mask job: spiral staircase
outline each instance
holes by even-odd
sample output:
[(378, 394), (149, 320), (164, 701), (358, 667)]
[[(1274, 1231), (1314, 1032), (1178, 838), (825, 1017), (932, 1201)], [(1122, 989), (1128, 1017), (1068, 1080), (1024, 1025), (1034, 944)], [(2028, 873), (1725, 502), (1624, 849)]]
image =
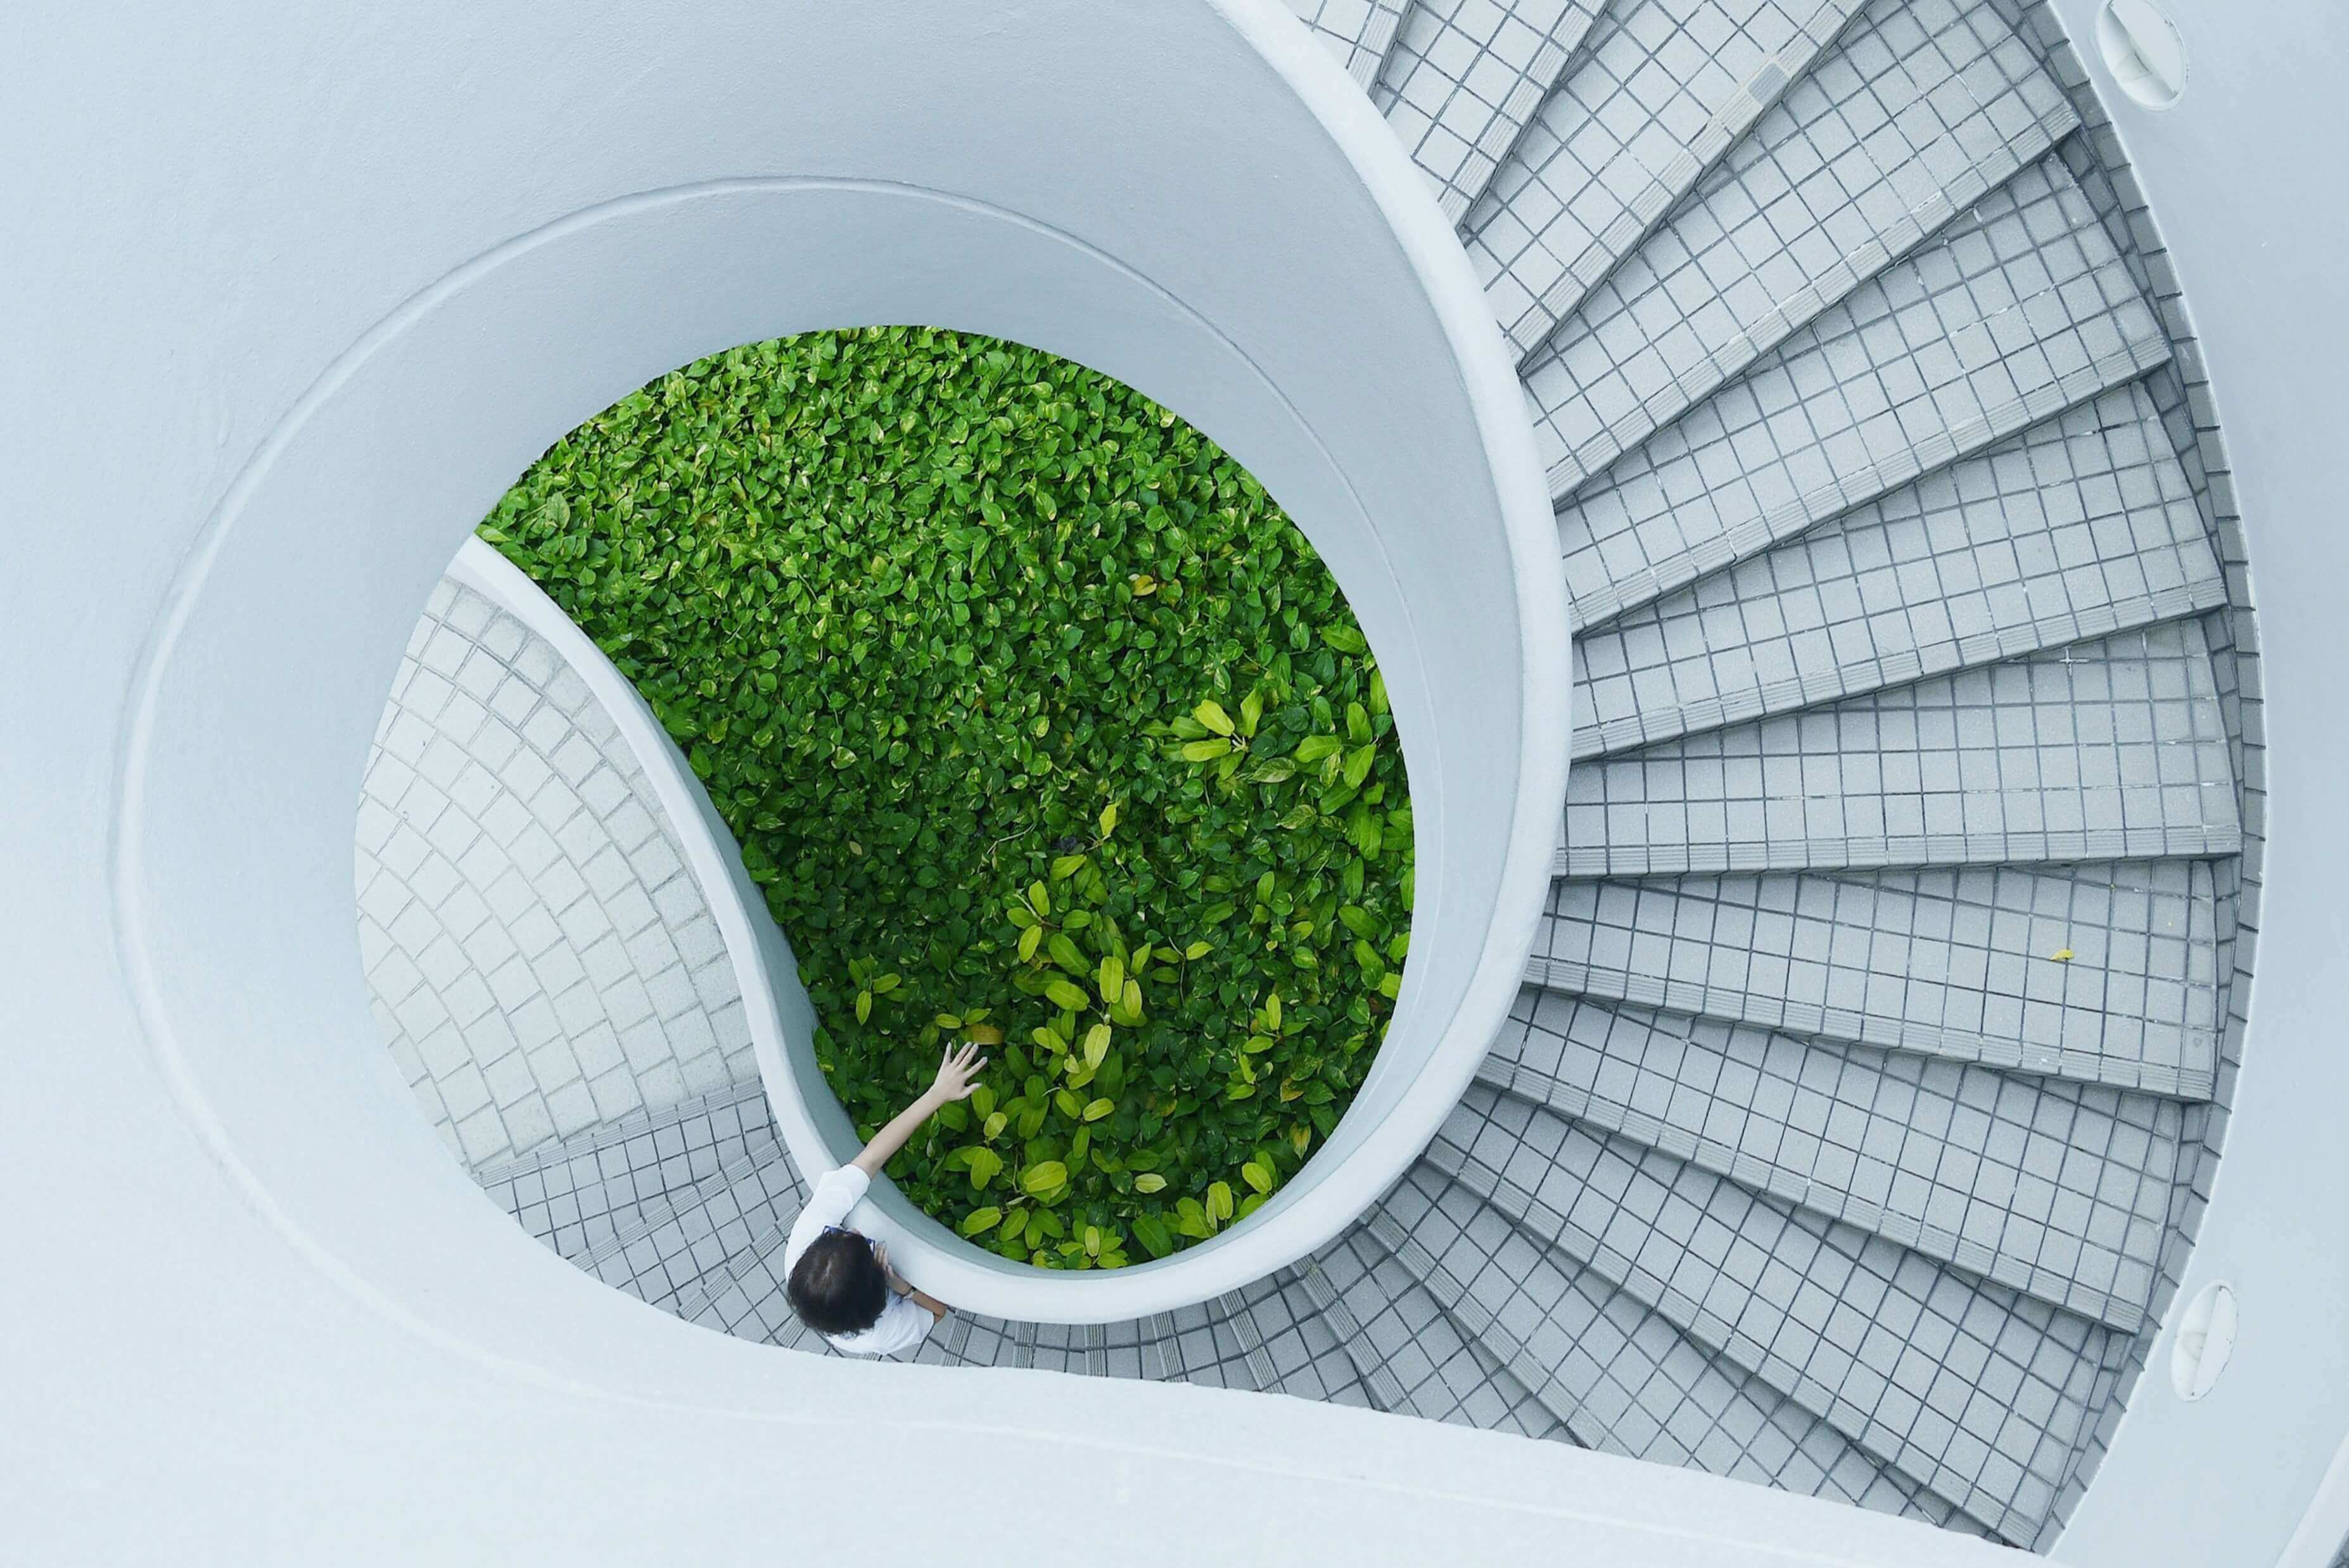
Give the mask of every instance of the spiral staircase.
[[(2195, 348), (2158, 238), (2078, 62), (2047, 10), (2006, 0), (1291, 0), (1412, 154), (1480, 272), (1544, 449), (1576, 634), (1571, 774), (1550, 898), (1510, 1022), (1418, 1166), (1320, 1253), (1214, 1303), (1123, 1324), (1071, 1327), (953, 1316), (921, 1360), (1221, 1384), (1475, 1426), (1742, 1478), (2044, 1549), (2094, 1474), (2184, 1265), (2224, 1124), (2249, 952), (2243, 856), (2258, 852), (2243, 557)], [(481, 1186), (542, 1241), (612, 1284), (713, 1329), (815, 1353), (781, 1301), (780, 1248), (806, 1187), (769, 1121), (731, 975), (672, 831), (586, 687), (511, 614), (451, 580), (419, 625), (378, 732), (358, 827), (362, 939), (378, 1017), (419, 1102)]]

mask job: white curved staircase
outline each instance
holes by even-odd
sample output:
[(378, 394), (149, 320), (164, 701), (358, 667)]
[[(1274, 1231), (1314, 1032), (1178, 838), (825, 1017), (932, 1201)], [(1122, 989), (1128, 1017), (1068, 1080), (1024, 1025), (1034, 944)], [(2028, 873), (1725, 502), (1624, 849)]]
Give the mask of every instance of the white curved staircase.
[[(2245, 744), (2229, 611), (2245, 607), (2239, 547), (2219, 531), (2184, 340), (2080, 69), (2044, 12), (1993, 0), (1779, 5), (1735, 0), (1294, 0), (1416, 159), (1481, 272), (1545, 449), (1577, 634), (1573, 762), (1553, 891), (1514, 1016), (1417, 1168), (1317, 1257), (1199, 1308), (1096, 1328), (952, 1318), (922, 1359), (1222, 1383), (1522, 1433), (1837, 1498), (2029, 1546), (2053, 1539), (2100, 1456), (2189, 1244), (2247, 954), (2237, 927)], [(803, 1187), (764, 1116), (754, 1069), (721, 1024), (728, 998), (670, 980), (695, 892), (627, 867), (651, 836), (623, 766), (600, 794), (542, 794), (600, 727), (513, 625), (449, 588), (418, 634), (369, 773), (381, 843), (362, 842), (362, 907), (387, 900), (368, 952), (380, 1014), (418, 1091), (494, 1199), (581, 1268), (697, 1323), (813, 1351), (782, 1303), (776, 1260)], [(420, 999), (443, 937), (512, 985), (496, 1017), (540, 1002), (614, 1040), (600, 1065), (497, 1044), (506, 1085), (453, 1106), (426, 1056), (445, 998)], [(541, 811), (582, 888), (537, 918), (489, 892), (503, 794)], [(483, 909), (462, 931), (393, 921), (480, 882)], [(418, 680), (442, 635), (467, 644), (436, 680)], [(533, 966), (567, 941), (603, 959)], [(428, 852), (386, 858), (401, 821)]]

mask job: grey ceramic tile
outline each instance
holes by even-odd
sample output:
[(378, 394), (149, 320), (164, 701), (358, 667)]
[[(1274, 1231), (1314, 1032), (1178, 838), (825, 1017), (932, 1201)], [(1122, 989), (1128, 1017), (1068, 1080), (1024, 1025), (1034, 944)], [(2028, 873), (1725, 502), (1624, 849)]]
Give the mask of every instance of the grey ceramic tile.
[(2007, 1075), (1979, 1066), (1899, 1054), (1548, 992), (1526, 992), (1479, 1075), (1489, 1085), (1570, 1116), (1593, 1130), (1623, 1135), (1704, 1168), (2126, 1331), (2141, 1324), (2164, 1232), (2181, 1129), (2177, 1103), (2131, 1092)]
[(1431, 182), (1446, 216), (1457, 221), (1483, 188), (1559, 74), (1599, 7), (1599, 0), (1415, 0), (1404, 20), (1371, 97)]
[(1563, 493), (1685, 410), (2051, 147), (2077, 122), (2065, 98), (1988, 0), (1876, 0), (1605, 282), (1594, 287), (1524, 369), (1557, 493)]
[[(1634, 1293), (1685, 1333), (1782, 1390), (1878, 1459), (2007, 1536), (2030, 1535), (2051, 1506), (2082, 1427), (2096, 1372), (2122, 1343), (2108, 1330), (1846, 1225), (1835, 1224), (1653, 1149), (1587, 1133), (1564, 1118), (1476, 1086), (1429, 1152), (1430, 1163), (1472, 1187), (1531, 1232)], [(1542, 1157), (1532, 1185), (1508, 1173), (1530, 1150)]]
[(2233, 853), (2241, 844), (2233, 775), (2203, 632), (2189, 619), (1684, 738), (1582, 764), (1570, 773), (1561, 873), (1576, 877), (2081, 859), (2193, 857)]
[(2168, 357), (2167, 339), (2069, 172), (2054, 158), (2028, 168), (1918, 251), (1869, 279), (1721, 389), (1584, 485), (1559, 511), (1560, 541), (1578, 625), (1600, 621), (1751, 555), (2145, 371)]
[(1326, 46), (1340, 66), (1365, 89), (1371, 88), (1392, 45), (1408, 0), (1290, 0), (1291, 8)]
[(1604, 625), (1582, 628), (1576, 639), (1575, 756), (1578, 759), (2194, 613), (2224, 602), (2227, 584), (2184, 473), (2141, 384), (2132, 382)]
[(1961, 1061), (2197, 1099), (2213, 1092), (2218, 1035), (2218, 898), (2209, 863), (2167, 861), (2044, 867), (1992, 866), (1909, 871), (1778, 874), (1557, 883), (1527, 969), (1533, 982), (1566, 992)]
[(1858, 7), (1858, 0), (1630, 0), (1607, 7), (1557, 89), (1546, 99), (1464, 224), (1464, 238), (1505, 333), (1521, 356), (1530, 353), (1740, 134), (1781, 94)]

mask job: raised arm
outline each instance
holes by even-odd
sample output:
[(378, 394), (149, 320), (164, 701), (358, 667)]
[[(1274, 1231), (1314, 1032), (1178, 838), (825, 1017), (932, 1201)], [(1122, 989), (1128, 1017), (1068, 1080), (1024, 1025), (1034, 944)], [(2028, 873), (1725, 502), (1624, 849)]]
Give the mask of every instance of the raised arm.
[(942, 1106), (966, 1098), (973, 1091), (975, 1075), (987, 1065), (987, 1058), (978, 1056), (977, 1044), (966, 1044), (957, 1050), (950, 1046), (944, 1055), (936, 1075), (931, 1086), (874, 1135), (852, 1163), (871, 1177), (878, 1177), (888, 1159), (900, 1150), (918, 1128)]

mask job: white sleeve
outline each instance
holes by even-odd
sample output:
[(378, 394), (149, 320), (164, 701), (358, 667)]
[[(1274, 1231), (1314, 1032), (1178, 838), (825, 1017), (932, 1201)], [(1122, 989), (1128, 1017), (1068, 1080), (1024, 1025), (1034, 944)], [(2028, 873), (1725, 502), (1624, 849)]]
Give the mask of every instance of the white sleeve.
[(790, 1232), (784, 1254), (783, 1272), (786, 1280), (806, 1250), (827, 1227), (841, 1226), (866, 1192), (871, 1179), (864, 1170), (853, 1165), (835, 1168), (819, 1179)]
[(936, 1323), (930, 1313), (908, 1297), (893, 1293), (883, 1312), (872, 1327), (854, 1336), (856, 1353), (875, 1355), (895, 1355), (910, 1352), (921, 1345)]

